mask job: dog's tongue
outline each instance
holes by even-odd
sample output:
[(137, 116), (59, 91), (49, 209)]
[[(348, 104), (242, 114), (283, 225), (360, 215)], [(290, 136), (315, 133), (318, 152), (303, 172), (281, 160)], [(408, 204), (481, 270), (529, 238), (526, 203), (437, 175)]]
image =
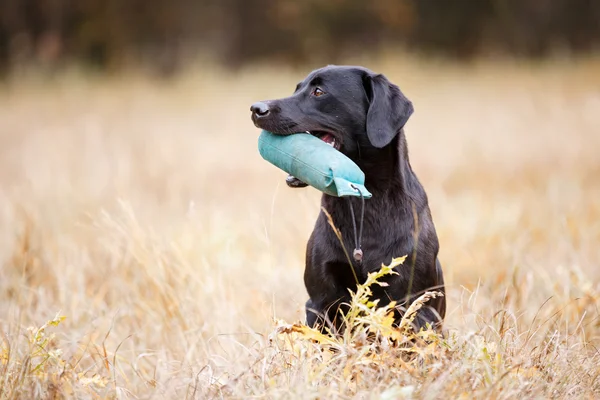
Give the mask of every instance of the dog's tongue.
[(326, 133), (319, 137), (319, 138), (323, 141), (329, 144), (330, 144), (334, 143), (335, 139), (333, 135), (328, 133)]

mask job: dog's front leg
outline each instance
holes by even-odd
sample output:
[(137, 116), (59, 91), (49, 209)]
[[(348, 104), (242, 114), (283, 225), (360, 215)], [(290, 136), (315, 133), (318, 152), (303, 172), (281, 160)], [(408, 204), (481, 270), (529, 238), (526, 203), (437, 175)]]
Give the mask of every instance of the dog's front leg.
[(349, 298), (345, 298), (330, 303), (325, 306), (314, 302), (310, 299), (306, 302), (306, 325), (319, 330), (323, 333), (333, 332), (334, 334), (343, 332), (344, 326), (344, 321), (343, 314), (348, 312), (348, 308)]

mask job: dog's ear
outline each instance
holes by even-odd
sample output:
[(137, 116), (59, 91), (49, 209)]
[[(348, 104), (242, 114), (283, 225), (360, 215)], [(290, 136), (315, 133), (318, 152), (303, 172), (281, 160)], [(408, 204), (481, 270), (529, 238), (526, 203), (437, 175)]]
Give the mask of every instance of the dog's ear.
[(412, 114), (414, 109), (411, 101), (407, 99), (397, 86), (393, 84), (382, 74), (378, 74), (366, 73), (363, 79), (363, 82), (369, 103), (366, 119), (366, 127), (368, 138), (372, 145), (378, 148), (384, 147), (390, 143), (397, 134), (404, 126)]

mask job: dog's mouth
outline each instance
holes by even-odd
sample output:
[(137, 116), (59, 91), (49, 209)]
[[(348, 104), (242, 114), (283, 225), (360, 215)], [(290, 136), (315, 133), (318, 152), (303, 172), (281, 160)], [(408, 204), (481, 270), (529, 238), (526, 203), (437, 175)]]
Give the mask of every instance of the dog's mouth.
[[(329, 132), (323, 131), (318, 131), (306, 131), (306, 133), (318, 138), (335, 149), (339, 151), (341, 146), (341, 140), (337, 139), (335, 135)], [(306, 183), (297, 178), (292, 175), (288, 175), (286, 179), (286, 183), (289, 187), (296, 188), (300, 188), (308, 186)]]
[(329, 132), (321, 131), (305, 131), (309, 134), (318, 138), (332, 147), (339, 151), (341, 146), (340, 140), (337, 139), (335, 135)]

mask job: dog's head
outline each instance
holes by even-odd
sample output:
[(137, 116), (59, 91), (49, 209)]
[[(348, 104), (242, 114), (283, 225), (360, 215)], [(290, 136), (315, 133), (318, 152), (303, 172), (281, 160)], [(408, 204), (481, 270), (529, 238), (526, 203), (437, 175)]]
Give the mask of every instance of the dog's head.
[(356, 161), (360, 149), (379, 149), (389, 145), (413, 113), (412, 103), (406, 98), (398, 87), (390, 82), (384, 75), (377, 74), (365, 68), (350, 66), (328, 66), (312, 72), (298, 85), (292, 96), (280, 99), (259, 102), (251, 105), (252, 119), (256, 126), (276, 134), (285, 135), (302, 132), (313, 134)]

